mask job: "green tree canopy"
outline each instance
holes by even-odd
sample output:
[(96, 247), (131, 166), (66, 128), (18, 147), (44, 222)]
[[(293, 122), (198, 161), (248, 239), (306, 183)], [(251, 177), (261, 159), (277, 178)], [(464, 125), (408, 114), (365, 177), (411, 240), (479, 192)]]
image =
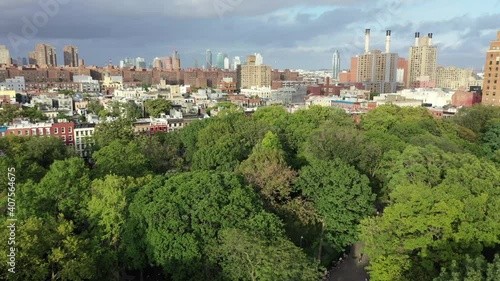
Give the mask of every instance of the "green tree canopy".
[(144, 104), (146, 111), (150, 116), (155, 117), (160, 117), (161, 114), (168, 114), (171, 109), (172, 109), (172, 105), (170, 101), (165, 99), (156, 99), (154, 100), (149, 100), (144, 103)]

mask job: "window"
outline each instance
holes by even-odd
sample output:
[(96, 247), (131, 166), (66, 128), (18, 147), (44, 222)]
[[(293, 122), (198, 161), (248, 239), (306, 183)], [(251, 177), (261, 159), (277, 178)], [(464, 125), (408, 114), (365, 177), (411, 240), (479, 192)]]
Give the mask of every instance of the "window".
[(73, 137), (71, 135), (69, 136), (68, 137), (69, 141), (73, 141)]
[(64, 134), (65, 132), (65, 127), (62, 127), (61, 129), (61, 133)]
[(58, 134), (58, 128), (54, 128), (54, 133), (57, 134)]
[(72, 133), (72, 127), (69, 127), (68, 130), (69, 133)]
[(67, 137), (63, 136), (61, 138), (63, 142), (66, 142), (66, 138)]

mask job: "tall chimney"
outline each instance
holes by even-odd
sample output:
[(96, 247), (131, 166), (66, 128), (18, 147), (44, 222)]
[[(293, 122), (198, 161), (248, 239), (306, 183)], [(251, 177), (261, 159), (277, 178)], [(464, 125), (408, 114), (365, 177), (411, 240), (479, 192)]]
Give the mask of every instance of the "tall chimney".
[(366, 29), (365, 32), (365, 53), (369, 53), (370, 43), (370, 29)]
[(415, 47), (419, 47), (419, 40), (420, 34), (421, 33), (417, 32), (415, 34)]
[(386, 33), (386, 48), (385, 52), (388, 53), (390, 53), (390, 48), (391, 34), (391, 30), (387, 30)]
[(428, 39), (429, 37), (428, 42), (428, 46), (432, 46), (432, 39), (433, 33), (428, 33)]

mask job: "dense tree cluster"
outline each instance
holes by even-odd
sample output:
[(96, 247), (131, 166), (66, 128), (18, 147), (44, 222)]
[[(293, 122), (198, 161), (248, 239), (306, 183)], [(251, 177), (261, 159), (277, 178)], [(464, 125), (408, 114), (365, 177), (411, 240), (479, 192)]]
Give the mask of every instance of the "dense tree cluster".
[[(341, 109), (315, 106), (291, 114), (281, 107), (262, 107), (250, 117), (229, 107), (220, 111), (216, 117), (194, 122), (182, 130), (153, 136), (135, 136), (132, 128), (133, 108), (130, 104), (130, 116), (118, 108), (113, 114), (119, 120), (100, 124), (96, 130), (93, 160), (87, 164), (56, 138), (38, 137), (26, 138), (10, 136), (0, 139), (0, 168), (5, 172), (13, 166), (16, 170), (16, 274), (10, 274), (4, 265), (0, 272), (1, 280), (128, 280), (131, 275), (143, 280), (322, 280), (325, 269), (355, 242), (362, 241), (370, 261), (370, 280), (491, 281), (500, 279), (500, 109), (480, 106), (463, 109), (452, 119), (436, 120), (423, 108), (380, 107), (363, 116), (359, 125)], [(167, 111), (171, 105), (153, 102), (146, 106), (149, 114), (156, 116)], [(7, 218), (4, 214), (0, 234), (8, 238)], [(7, 209), (7, 194), (5, 188), (1, 195), (2, 208)], [(2, 245), (0, 255), (5, 257), (10, 249)], [(7, 176), (2, 176), (0, 183), (7, 187)]]

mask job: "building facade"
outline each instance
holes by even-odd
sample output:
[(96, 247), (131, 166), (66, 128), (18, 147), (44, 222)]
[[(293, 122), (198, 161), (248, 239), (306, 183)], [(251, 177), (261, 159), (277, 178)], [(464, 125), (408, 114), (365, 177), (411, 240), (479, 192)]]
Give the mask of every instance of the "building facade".
[(272, 70), (270, 66), (264, 65), (256, 65), (256, 56), (252, 55), (248, 57), (247, 64), (241, 66), (241, 89), (248, 89), (252, 87), (267, 87), (271, 88), (272, 76)]
[(340, 68), (340, 54), (338, 50), (335, 50), (335, 51), (332, 58), (332, 79), (336, 80), (337, 81), (339, 80)]
[(9, 50), (8, 50), (6, 46), (2, 45), (0, 45), (0, 64), (9, 64), (11, 63)]
[(79, 59), (78, 52), (78, 48), (74, 46), (64, 46), (63, 50), (64, 54), (64, 65), (67, 66), (74, 67), (78, 67), (79, 65)]
[(432, 33), (429, 33), (428, 36), (420, 38), (420, 34), (418, 31), (415, 35), (415, 46), (410, 47), (409, 51), (408, 66), (408, 74), (406, 84), (408, 86), (415, 82), (422, 80), (422, 77), (428, 77), (428, 80), (431, 81), (436, 82), (437, 54), (437, 47), (432, 45)]
[(497, 40), (491, 42), (489, 51), (487, 51), (484, 72), (483, 94), (482, 104), (500, 106), (500, 80), (499, 76), (500, 72), (499, 70), (500, 64), (500, 31), (497, 32)]

